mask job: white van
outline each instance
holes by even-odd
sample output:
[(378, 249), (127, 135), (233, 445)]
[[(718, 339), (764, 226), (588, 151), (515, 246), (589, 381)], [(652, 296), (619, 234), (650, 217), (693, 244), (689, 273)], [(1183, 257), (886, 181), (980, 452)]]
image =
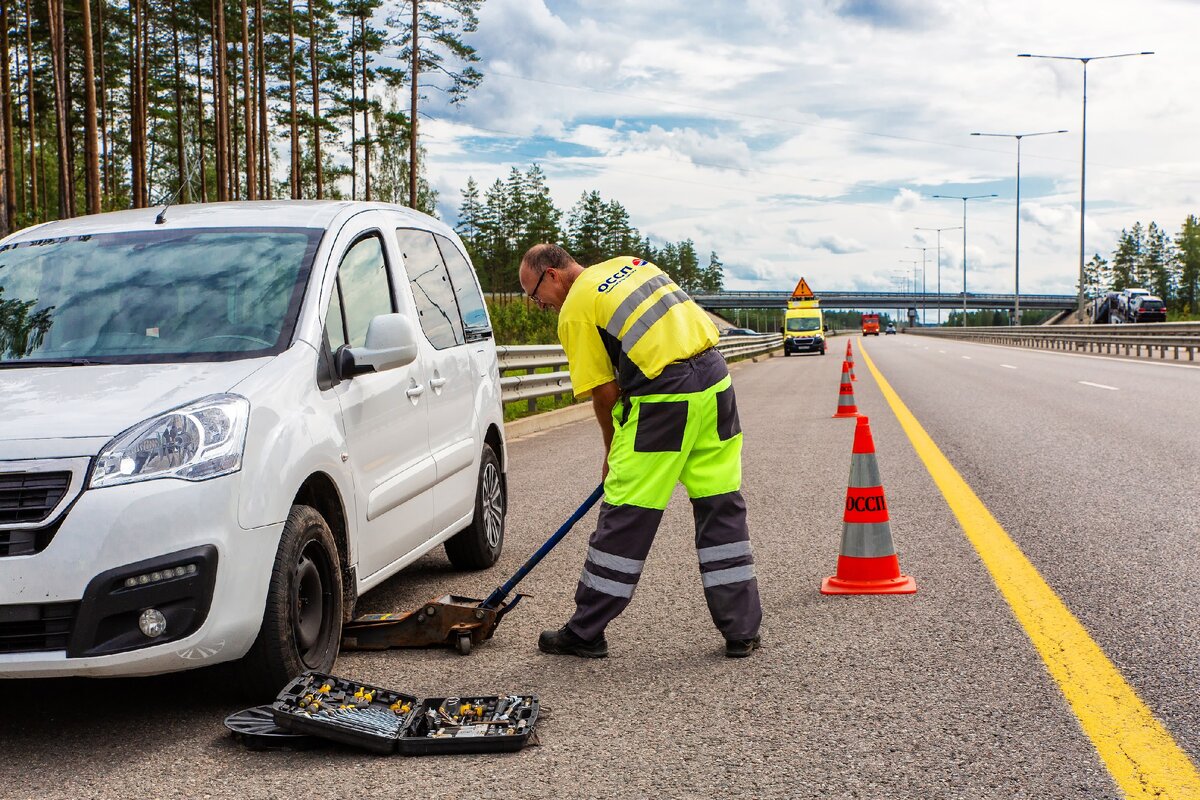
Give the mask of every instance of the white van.
[(441, 543), (457, 568), (476, 569), (492, 566), (502, 549), (506, 506), (506, 455), (497, 357), (486, 306), (463, 244), (445, 224), (407, 209), (380, 203), (268, 201), (181, 206), (83, 217), (27, 229), (0, 243), (0, 677), (145, 675), (241, 659), (246, 683), (272, 692), (302, 669), (330, 669), (357, 597)]

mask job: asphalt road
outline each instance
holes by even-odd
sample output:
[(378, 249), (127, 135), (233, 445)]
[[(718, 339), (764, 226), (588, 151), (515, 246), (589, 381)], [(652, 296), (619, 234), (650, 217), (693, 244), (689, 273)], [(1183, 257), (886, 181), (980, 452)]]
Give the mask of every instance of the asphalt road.
[[(538, 726), (541, 746), (504, 756), (384, 758), (339, 748), (297, 753), (250, 753), (225, 735), (222, 718), (243, 705), (215, 675), (170, 676), (148, 680), (6, 682), (0, 710), (0, 797), (238, 797), (641, 798), (1116, 798), (1120, 793), (859, 359), (858, 408), (870, 416), (902, 568), (918, 581), (916, 596), (824, 597), (817, 589), (836, 564), (854, 421), (833, 419), (844, 339), (835, 339), (829, 356), (775, 358), (733, 368), (746, 442), (744, 483), (765, 610), (764, 648), (747, 661), (728, 660), (708, 617), (697, 573), (690, 506), (680, 490), (667, 513), (632, 606), (609, 628), (610, 658), (588, 661), (538, 654), (535, 636), (567, 619), (593, 513), (521, 586), (533, 593), (470, 658), (436, 650), (344, 654), (337, 673), (419, 695), (534, 691), (550, 710)], [(1200, 372), (897, 336), (869, 340), (865, 347), (921, 423), (1193, 759), (1200, 757), (1200, 725), (1196, 724), (1197, 628), (1196, 574), (1197, 466), (1186, 458), (1195, 443)], [(361, 600), (363, 612), (404, 610), (445, 591), (482, 596), (518, 565), (593, 488), (599, 477), (601, 446), (595, 423), (584, 421), (510, 442), (510, 519), (503, 562), (486, 573), (456, 573), (438, 551)]]

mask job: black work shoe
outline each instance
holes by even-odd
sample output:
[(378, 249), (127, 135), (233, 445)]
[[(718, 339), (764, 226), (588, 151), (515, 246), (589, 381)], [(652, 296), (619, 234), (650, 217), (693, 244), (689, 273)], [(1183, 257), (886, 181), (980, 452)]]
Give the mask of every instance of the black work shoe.
[(756, 636), (750, 639), (738, 640), (726, 640), (725, 655), (729, 658), (744, 658), (750, 656), (753, 651), (761, 647), (761, 640), (760, 636)]
[(565, 625), (560, 629), (556, 631), (544, 631), (539, 635), (538, 646), (541, 651), (550, 654), (573, 655), (585, 658), (605, 658), (608, 654), (607, 642), (602, 634), (594, 640), (588, 641), (581, 639)]

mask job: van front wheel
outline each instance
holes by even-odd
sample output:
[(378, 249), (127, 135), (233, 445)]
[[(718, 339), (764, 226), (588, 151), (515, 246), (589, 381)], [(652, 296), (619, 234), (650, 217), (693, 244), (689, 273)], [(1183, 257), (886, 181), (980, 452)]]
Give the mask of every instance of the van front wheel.
[(244, 659), (242, 677), (249, 690), (260, 696), (275, 695), (292, 678), (307, 670), (330, 672), (340, 647), (343, 613), (342, 577), (337, 549), (327, 522), (313, 507), (295, 504), (291, 509), (284, 527), (272, 572), (262, 625), (257, 639)]
[(466, 570), (478, 570), (490, 567), (497, 561), (502, 550), (507, 506), (505, 485), (498, 458), (490, 445), (485, 444), (482, 450), (475, 505), (475, 512), (470, 525), (444, 543), (444, 548), (449, 559), (456, 568)]

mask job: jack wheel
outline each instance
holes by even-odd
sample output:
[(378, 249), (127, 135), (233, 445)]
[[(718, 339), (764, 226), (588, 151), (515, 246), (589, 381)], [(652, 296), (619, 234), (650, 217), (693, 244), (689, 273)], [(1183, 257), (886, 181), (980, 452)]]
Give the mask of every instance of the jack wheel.
[(470, 654), (472, 647), (472, 641), (469, 634), (460, 634), (457, 639), (456, 648), (459, 654), (463, 656), (466, 656)]

